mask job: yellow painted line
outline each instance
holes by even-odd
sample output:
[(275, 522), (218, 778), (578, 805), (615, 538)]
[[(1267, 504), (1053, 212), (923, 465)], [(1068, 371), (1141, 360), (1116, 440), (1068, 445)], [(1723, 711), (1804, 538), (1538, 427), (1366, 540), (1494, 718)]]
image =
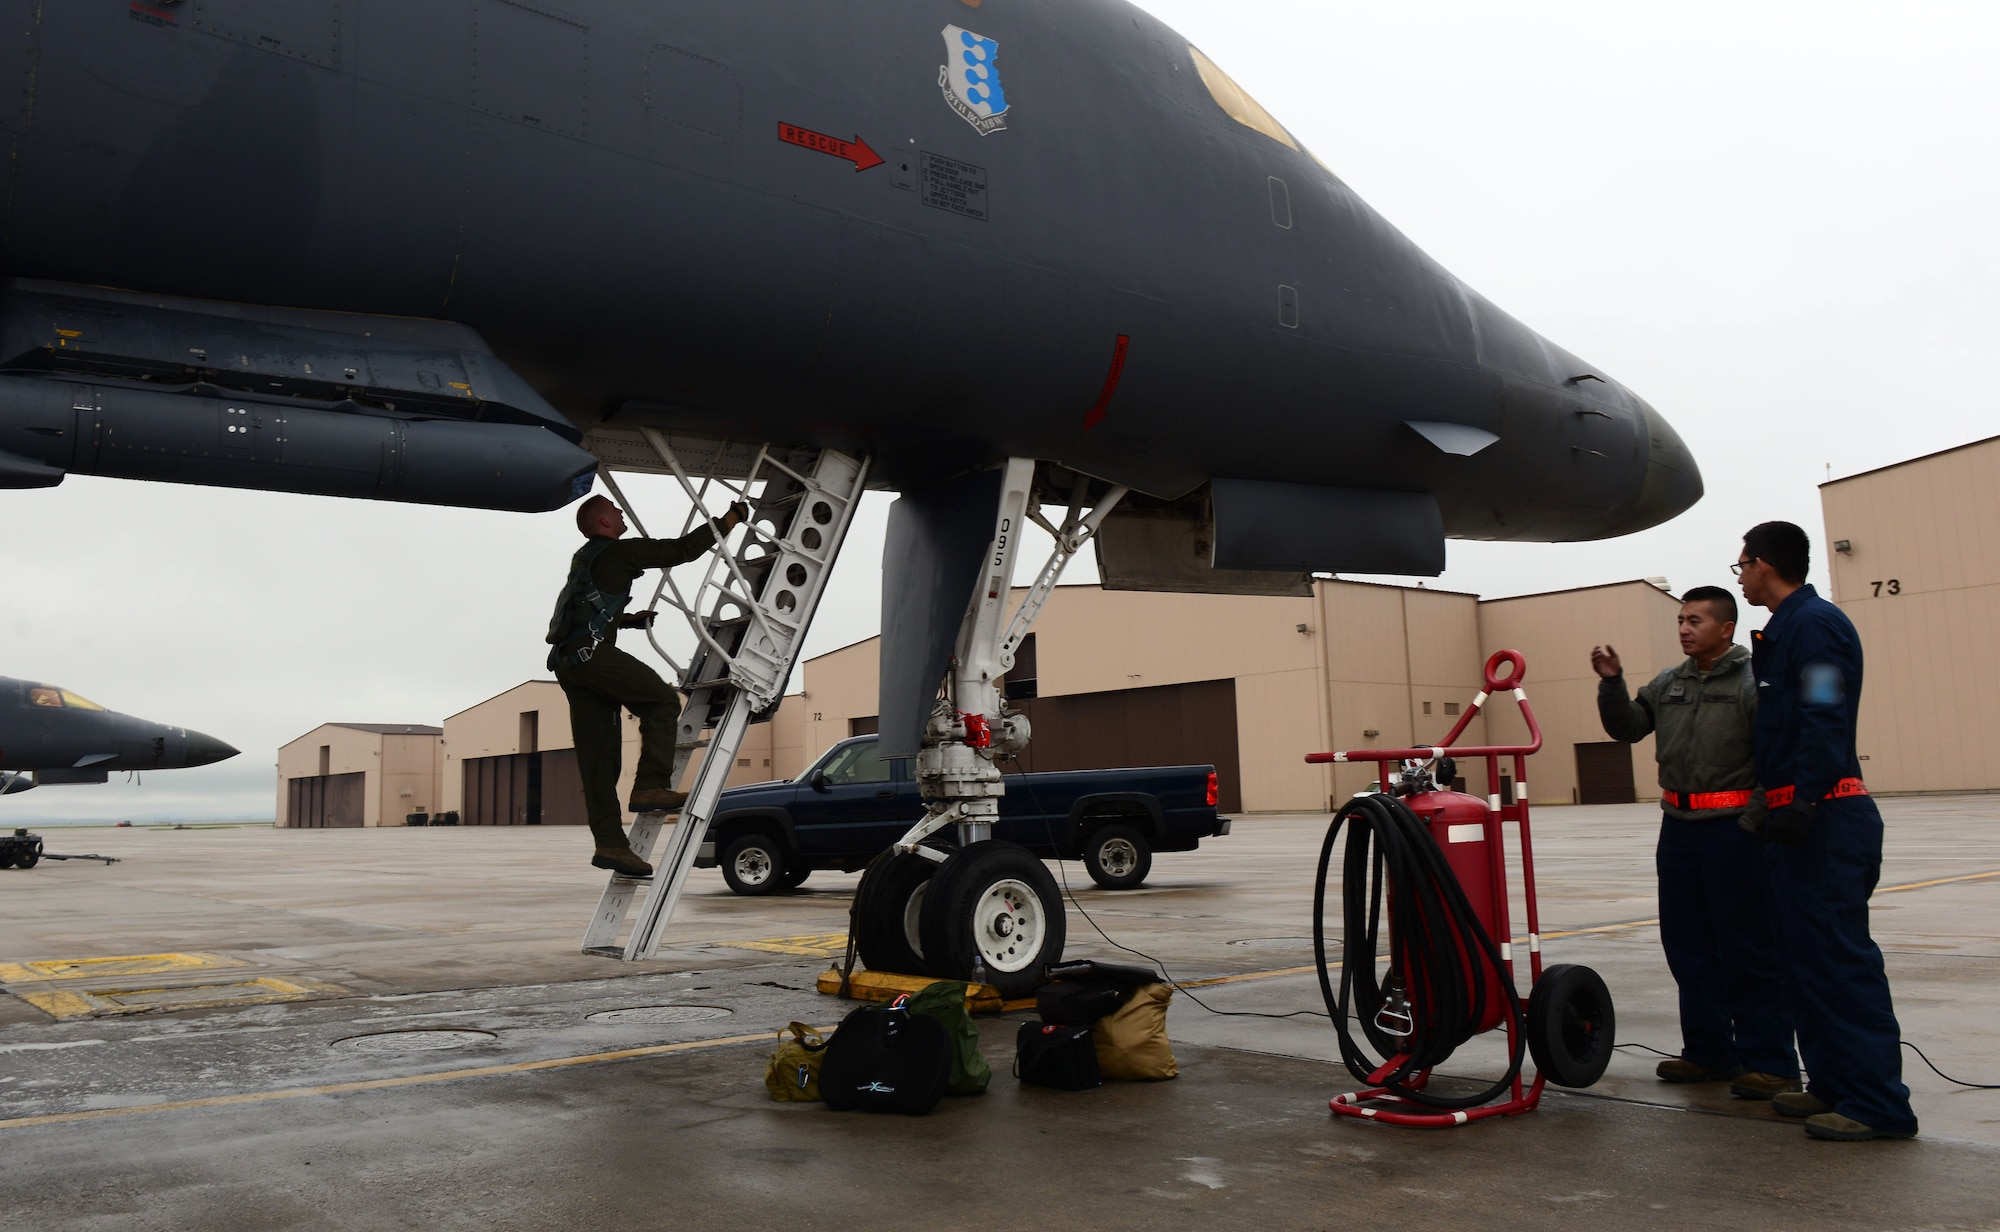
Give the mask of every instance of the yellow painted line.
[[(1179, 982), (1184, 987), (1201, 987), (1315, 973), (1318, 967), (1309, 965)], [(1627, 931), (1659, 925), (1659, 919), (1653, 918), (1539, 934), (1545, 940)], [(1902, 892), (1943, 885), (2000, 878), (2000, 870), (1878, 887), (1877, 893)], [(1515, 946), (1526, 945), (1526, 937), (1514, 939)]]
[(157, 954), (41, 960), (18, 963), (0, 963), (0, 983), (35, 983), (87, 978), (119, 978), (246, 966), (243, 961), (207, 953), (162, 953)]
[(295, 981), (267, 976), (244, 981), (149, 988), (16, 991), (16, 996), (57, 1019), (138, 1013), (153, 1010), (221, 1008), (351, 995), (348, 989), (318, 981)]
[[(1614, 924), (1538, 934), (1543, 940), (1626, 931), (1658, 925), (1660, 921), (1657, 917)], [(1515, 938), (1512, 943), (1517, 946), (1525, 946), (1528, 940), (1524, 936)]]
[(1974, 881), (2000, 877), (2000, 870), (1942, 878), (1878, 888), (1877, 893), (1899, 892), (1931, 887), (1941, 885)]
[[(152, 1113), (252, 1104), (316, 1096), (327, 1096), (533, 1072), (620, 1061), (757, 1042), (772, 1042), (780, 1032), (764, 1031), (756, 1033), (618, 1050), (535, 1061), (476, 1067), (406, 1076), (175, 1101), (15, 1118), (0, 1120), (0, 1130), (69, 1123)], [(834, 1032), (834, 1025), (816, 1028), (823, 1033)]]
[(814, 957), (836, 957), (844, 955), (847, 943), (847, 934), (842, 932), (742, 941), (720, 941), (713, 943), (726, 947), (790, 955)]
[[(1179, 981), (1181, 987), (1201, 987), (1303, 974), (1309, 974), (1317, 971), (1318, 967), (1309, 965), (1272, 970), (1235, 974), (1197, 980)], [(1339, 966), (1336, 962), (1332, 966)]]

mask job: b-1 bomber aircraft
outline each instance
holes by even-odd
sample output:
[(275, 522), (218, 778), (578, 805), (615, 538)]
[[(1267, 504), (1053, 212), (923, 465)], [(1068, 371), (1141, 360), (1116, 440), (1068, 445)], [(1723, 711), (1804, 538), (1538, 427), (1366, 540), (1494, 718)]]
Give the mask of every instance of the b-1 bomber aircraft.
[[(613, 879), (584, 940), (590, 951), (640, 959), (656, 947), (746, 725), (776, 707), (861, 491), (897, 491), (883, 561), (881, 744), (915, 759), (927, 812), (860, 886), (863, 942), (899, 931), (937, 975), (964, 976), (975, 952), (1005, 994), (1031, 987), (1063, 949), (1064, 908), (1039, 860), (990, 837), (1003, 759), (1031, 738), (996, 686), (1066, 560), (1091, 547), (1107, 586), (1149, 589), (1306, 594), (1312, 572), (1440, 573), (1448, 538), (1553, 542), (1623, 535), (1670, 519), (1701, 496), (1699, 469), (1666, 419), (1610, 375), (1542, 338), (1447, 272), (1374, 211), (1202, 51), (1126, 0), (913, 0), (863, 5), (632, 0), (70, 0), (34, 6), (0, 29), (0, 122), (11, 152), (0, 174), (0, 484), (45, 487), (72, 473), (524, 511), (554, 510), (625, 470), (674, 475), (699, 522), (741, 495), (754, 511), (690, 585), (670, 579), (655, 600), (688, 616), (693, 652), (669, 658), (690, 695), (681, 742), (710, 748), (651, 887)], [(1026, 523), (1050, 530), (1058, 546), (1019, 611), (1002, 611)], [(664, 818), (642, 814), (632, 844), (648, 856)], [(960, 840), (950, 855), (923, 840), (951, 826)]]
[[(211, 736), (111, 711), (67, 689), (47, 683), (0, 677), (0, 796), (15, 795), (39, 786), (104, 784), (111, 772), (185, 768), (215, 763), (237, 755), (238, 750)], [(0, 868), (31, 868), (43, 858), (114, 861), (109, 857), (56, 855), (43, 851), (41, 838), (19, 827), (0, 835)]]
[(103, 784), (112, 772), (186, 768), (211, 764), (238, 755), (238, 749), (205, 734), (112, 711), (67, 689), (46, 683), (0, 676), (0, 795), (17, 794), (37, 786)]

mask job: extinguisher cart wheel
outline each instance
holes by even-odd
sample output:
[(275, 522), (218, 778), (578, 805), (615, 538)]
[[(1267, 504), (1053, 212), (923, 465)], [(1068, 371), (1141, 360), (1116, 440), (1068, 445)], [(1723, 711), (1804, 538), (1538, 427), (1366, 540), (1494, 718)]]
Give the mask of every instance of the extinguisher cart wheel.
[(1568, 1088), (1587, 1088), (1599, 1080), (1607, 1069), (1614, 1048), (1616, 1028), (1612, 998), (1602, 978), (1588, 966), (1557, 964), (1547, 967), (1532, 988), (1526, 1015), (1529, 1048), (1537, 1068), (1551, 1083)]

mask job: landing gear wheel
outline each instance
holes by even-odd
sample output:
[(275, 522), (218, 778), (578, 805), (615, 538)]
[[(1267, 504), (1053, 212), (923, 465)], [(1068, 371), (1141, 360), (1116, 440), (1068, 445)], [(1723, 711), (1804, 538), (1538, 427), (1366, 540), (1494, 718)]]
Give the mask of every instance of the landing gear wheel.
[(997, 988), (1004, 1000), (1025, 997), (1046, 982), (1046, 967), (1061, 960), (1066, 936), (1065, 907), (1053, 876), (1036, 856), (1023, 847), (999, 839), (972, 843), (950, 859), (934, 877), (922, 908), (923, 952), (929, 956), (932, 973), (944, 978), (970, 979), (975, 949), (987, 971), (987, 982)]
[(1551, 1083), (1568, 1088), (1587, 1088), (1600, 1079), (1608, 1067), (1615, 1042), (1615, 1015), (1610, 993), (1603, 980), (1591, 969), (1582, 965), (1560, 964), (1547, 967), (1532, 989), (1526, 1016), (1529, 1048), (1537, 1068)]
[(782, 888), (786, 891), (796, 890), (807, 880), (813, 871), (812, 866), (804, 861), (795, 861), (793, 866), (787, 868), (782, 883)]
[(1116, 890), (1135, 888), (1143, 882), (1150, 871), (1152, 854), (1148, 840), (1136, 827), (1121, 823), (1104, 826), (1093, 832), (1085, 844), (1082, 860), (1091, 879), (1103, 889)]
[(719, 863), (726, 883), (732, 892), (745, 896), (768, 896), (786, 888), (784, 881), (789, 861), (785, 848), (781, 843), (762, 833), (751, 833), (734, 838), (725, 846)]
[(914, 853), (897, 853), (868, 868), (856, 892), (855, 919), (857, 952), (864, 966), (872, 971), (916, 975), (931, 974), (924, 955), (920, 929), (921, 913), (930, 883), (941, 864)]

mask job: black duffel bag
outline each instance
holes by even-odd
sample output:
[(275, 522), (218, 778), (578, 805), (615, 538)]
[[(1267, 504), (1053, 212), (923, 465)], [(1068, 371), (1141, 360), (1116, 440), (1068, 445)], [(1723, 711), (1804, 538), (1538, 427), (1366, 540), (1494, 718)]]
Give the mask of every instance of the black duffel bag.
[(1043, 1023), (1061, 1025), (1089, 1025), (1119, 1009), (1131, 997), (1132, 989), (1125, 985), (1097, 979), (1070, 979), (1050, 983), (1037, 990), (1036, 1001), (1038, 1016)]
[(1088, 1024), (1071, 1026), (1028, 1022), (1021, 1025), (1017, 1033), (1017, 1051), (1014, 1072), (1020, 1082), (1074, 1091), (1102, 1085), (1092, 1027)]
[(1136, 988), (1157, 982), (1160, 978), (1152, 969), (1088, 960), (1053, 965), (1048, 972), (1051, 982), (1037, 991), (1037, 1012), (1044, 1024), (1085, 1025), (1095, 1022), (1122, 1008)]
[(863, 1006), (848, 1014), (826, 1046), (819, 1081), (821, 1095), (828, 1108), (923, 1115), (933, 1109), (942, 1098), (950, 1072), (954, 1045), (944, 1026), (932, 1017), (907, 1012), (905, 995), (886, 1007)]

